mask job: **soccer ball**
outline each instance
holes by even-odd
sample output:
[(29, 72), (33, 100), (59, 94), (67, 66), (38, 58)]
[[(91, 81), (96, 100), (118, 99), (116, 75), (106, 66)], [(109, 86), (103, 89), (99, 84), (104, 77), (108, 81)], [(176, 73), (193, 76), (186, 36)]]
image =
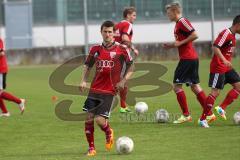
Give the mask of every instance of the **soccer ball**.
[(240, 111), (238, 112), (236, 112), (233, 117), (233, 120), (235, 124), (240, 125)]
[(134, 147), (134, 144), (131, 138), (124, 136), (119, 138), (118, 138), (116, 142), (116, 149), (119, 154), (128, 154), (132, 152)]
[(135, 107), (135, 111), (138, 113), (144, 113), (148, 111), (148, 105), (144, 102), (139, 102), (137, 103), (136, 103)]
[(169, 112), (168, 114), (167, 110), (163, 109), (160, 109), (156, 111), (155, 116), (157, 122), (160, 123), (165, 123), (169, 121)]

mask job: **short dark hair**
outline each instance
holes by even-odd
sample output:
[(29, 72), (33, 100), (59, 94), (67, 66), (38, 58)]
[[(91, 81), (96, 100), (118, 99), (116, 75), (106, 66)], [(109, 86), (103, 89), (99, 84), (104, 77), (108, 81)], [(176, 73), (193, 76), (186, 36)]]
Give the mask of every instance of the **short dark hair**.
[(179, 2), (174, 2), (167, 4), (165, 7), (166, 10), (170, 9), (178, 12), (179, 14), (182, 10), (182, 8)]
[(123, 18), (126, 18), (128, 14), (132, 14), (132, 13), (136, 12), (136, 8), (134, 7), (127, 7), (125, 8), (124, 9), (123, 14)]
[(101, 26), (101, 32), (104, 26), (105, 27), (113, 27), (113, 30), (115, 30), (114, 27), (115, 29), (114, 25), (115, 26), (114, 22), (113, 22), (109, 20), (105, 21), (104, 21)]
[(236, 24), (240, 23), (240, 15), (237, 15), (233, 20), (233, 21), (232, 25), (236, 25)]

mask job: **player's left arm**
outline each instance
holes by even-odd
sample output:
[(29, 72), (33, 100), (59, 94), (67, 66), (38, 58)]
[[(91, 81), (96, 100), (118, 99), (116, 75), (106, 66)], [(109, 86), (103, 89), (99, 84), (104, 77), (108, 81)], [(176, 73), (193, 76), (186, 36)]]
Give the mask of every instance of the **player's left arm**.
[(133, 73), (134, 69), (133, 58), (131, 57), (129, 49), (125, 48), (123, 48), (124, 52), (124, 54), (123, 54), (126, 64), (126, 70), (127, 70), (125, 75), (121, 80), (116, 86), (117, 90), (122, 89), (124, 88), (125, 84), (131, 77)]
[(127, 46), (134, 52), (135, 56), (138, 56), (139, 54), (139, 52), (134, 46), (129, 38), (130, 37), (126, 34), (123, 34), (121, 38), (122, 38), (122, 43)]
[(0, 40), (0, 56), (6, 55), (5, 54), (3, 47), (3, 43), (1, 39)]
[(196, 32), (197, 31), (193, 31), (187, 38), (181, 41), (175, 41), (174, 46), (177, 47), (178, 47), (185, 44), (189, 42), (191, 42), (199, 38), (198, 37), (198, 36)]
[(132, 62), (131, 64), (127, 64), (127, 70), (125, 75), (119, 83), (118, 82), (116, 86), (117, 90), (121, 90), (125, 88), (124, 87), (126, 83), (131, 77), (133, 73), (134, 69), (134, 65)]
[(128, 64), (127, 67), (127, 71), (123, 79), (123, 82), (126, 83), (131, 77), (133, 73), (134, 69), (134, 64), (132, 63), (133, 64)]

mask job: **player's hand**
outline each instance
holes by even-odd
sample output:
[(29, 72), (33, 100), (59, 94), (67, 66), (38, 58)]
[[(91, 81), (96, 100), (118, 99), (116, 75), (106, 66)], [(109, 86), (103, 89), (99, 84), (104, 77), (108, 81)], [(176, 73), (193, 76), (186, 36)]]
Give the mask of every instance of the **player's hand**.
[(230, 67), (232, 67), (232, 65), (230, 61), (226, 60), (223, 61), (223, 62), (225, 66)]
[(174, 44), (175, 47), (177, 47), (181, 46), (181, 42), (179, 41), (175, 41)]
[(0, 56), (4, 56), (5, 54), (5, 52), (4, 51), (0, 51)]
[(87, 82), (83, 81), (80, 83), (79, 90), (80, 88), (80, 92), (83, 92), (87, 86)]
[(137, 56), (139, 55), (139, 51), (137, 49), (133, 49), (133, 51), (136, 57)]
[(170, 49), (174, 47), (172, 43), (163, 43), (162, 46), (164, 49)]
[(116, 84), (116, 87), (115, 87), (117, 91), (122, 90), (124, 89), (126, 81), (124, 79), (122, 80)]

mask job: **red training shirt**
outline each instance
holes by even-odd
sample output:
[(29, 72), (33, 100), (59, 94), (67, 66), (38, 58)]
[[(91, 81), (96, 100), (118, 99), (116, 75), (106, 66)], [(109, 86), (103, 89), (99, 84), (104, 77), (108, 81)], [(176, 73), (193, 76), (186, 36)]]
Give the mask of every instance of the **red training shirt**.
[[(175, 38), (177, 41), (181, 41), (187, 38), (191, 33), (195, 31), (195, 30), (192, 26), (188, 19), (181, 17), (176, 23), (174, 31)], [(197, 59), (198, 57), (197, 53), (194, 48), (192, 42), (187, 42), (189, 43), (184, 44), (179, 47), (178, 46), (179, 55), (180, 59)]]
[(132, 58), (128, 48), (116, 42), (114, 42), (110, 48), (106, 48), (103, 44), (101, 45), (97, 45), (93, 46), (90, 50), (90, 52), (84, 64), (91, 68), (95, 63), (96, 71), (95, 76), (91, 84), (90, 92), (98, 93), (102, 93), (115, 95), (116, 91), (115, 87), (118, 82), (120, 82), (121, 77), (123, 73), (123, 63), (130, 64), (132, 63)]

